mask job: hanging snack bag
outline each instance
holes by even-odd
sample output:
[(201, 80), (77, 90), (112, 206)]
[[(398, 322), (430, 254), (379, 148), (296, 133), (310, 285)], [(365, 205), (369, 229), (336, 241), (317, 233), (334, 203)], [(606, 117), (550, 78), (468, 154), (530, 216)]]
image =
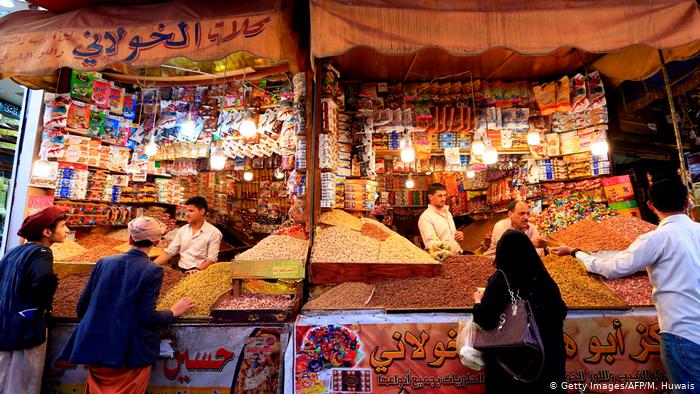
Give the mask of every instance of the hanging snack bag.
[(124, 97), (125, 93), (124, 89), (113, 85), (112, 84), (108, 98), (109, 102), (109, 108), (110, 112), (118, 115), (122, 115), (123, 111), (124, 103)]
[(86, 132), (89, 126), (90, 118), (90, 108), (85, 103), (77, 101), (73, 101), (70, 106), (68, 110), (67, 120), (66, 127), (68, 130), (75, 131)]
[(93, 83), (92, 94), (92, 99), (93, 103), (99, 108), (104, 109), (109, 109), (109, 97), (111, 93), (112, 86), (108, 81), (101, 79), (95, 79)]
[(60, 95), (47, 93), (44, 99), (45, 103), (44, 118), (44, 127), (48, 129), (61, 129), (66, 127), (68, 110), (71, 104), (71, 98), (67, 95)]
[(541, 114), (545, 116), (554, 113), (557, 107), (556, 104), (556, 83), (550, 83), (548, 84), (539, 85), (533, 87), (533, 92), (539, 109)]
[(577, 74), (572, 78), (571, 89), (573, 93), (572, 107), (571, 111), (576, 113), (585, 111), (589, 107), (589, 103), (586, 84), (584, 75)]
[(106, 115), (104, 123), (104, 133), (102, 137), (104, 140), (112, 143), (116, 143), (117, 138), (119, 131), (119, 119), (111, 115)]
[(123, 109), (122, 113), (124, 118), (131, 120), (134, 120), (136, 115), (137, 100), (137, 96), (133, 94), (125, 94), (124, 96)]
[(94, 106), (91, 109), (90, 117), (89, 126), (87, 130), (87, 135), (90, 137), (102, 138), (104, 131), (104, 127), (106, 119), (107, 118), (105, 113), (99, 110)]
[(593, 72), (588, 74), (588, 82), (589, 92), (590, 108), (599, 108), (606, 105), (606, 101), (604, 87), (602, 80), (598, 71)]
[(73, 69), (71, 74), (70, 87), (70, 96), (75, 99), (87, 102), (91, 101), (93, 85), (95, 77), (93, 73), (83, 72)]
[(556, 97), (556, 111), (561, 113), (565, 113), (570, 112), (572, 108), (570, 96), (571, 89), (570, 88), (570, 81), (568, 76), (564, 76), (558, 83)]

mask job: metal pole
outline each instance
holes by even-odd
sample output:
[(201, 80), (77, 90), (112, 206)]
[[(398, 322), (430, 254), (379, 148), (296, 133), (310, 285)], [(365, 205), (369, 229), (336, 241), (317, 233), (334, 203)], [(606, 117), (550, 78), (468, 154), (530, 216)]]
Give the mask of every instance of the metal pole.
[(683, 150), (682, 142), (675, 109), (670, 81), (667, 72), (662, 50), (660, 48), (658, 51), (661, 65), (661, 69), (663, 76), (672, 120), (680, 162), (681, 175), (681, 179), (687, 187), (688, 184), (687, 172)]

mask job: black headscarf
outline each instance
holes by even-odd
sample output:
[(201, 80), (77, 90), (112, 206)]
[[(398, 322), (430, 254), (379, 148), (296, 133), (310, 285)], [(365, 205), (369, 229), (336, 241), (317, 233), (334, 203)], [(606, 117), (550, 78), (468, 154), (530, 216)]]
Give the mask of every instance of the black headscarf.
[(536, 250), (528, 236), (524, 232), (517, 230), (508, 230), (502, 236), (497, 245), (496, 254), (494, 264), (496, 268), (504, 271), (512, 287), (520, 291), (521, 296), (524, 296), (539, 286), (549, 286), (554, 285), (554, 282), (549, 274)]

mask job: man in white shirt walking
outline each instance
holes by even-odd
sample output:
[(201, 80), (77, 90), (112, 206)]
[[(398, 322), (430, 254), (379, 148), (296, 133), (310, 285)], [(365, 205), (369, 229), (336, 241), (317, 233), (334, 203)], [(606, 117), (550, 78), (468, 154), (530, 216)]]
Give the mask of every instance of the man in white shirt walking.
[(454, 220), (446, 204), (447, 194), (445, 186), (438, 183), (434, 183), (429, 187), (428, 196), (430, 203), (428, 207), (419, 218), (418, 225), (425, 248), (430, 251), (435, 235), (441, 241), (449, 245), (451, 251), (456, 254), (462, 254), (462, 249), (458, 243), (464, 240), (464, 236), (461, 231), (457, 231)]
[(204, 198), (197, 196), (187, 200), (185, 204), (187, 209), (186, 213), (188, 224), (179, 229), (173, 241), (155, 261), (158, 264), (166, 264), (173, 256), (180, 254), (180, 259), (178, 265), (183, 272), (192, 273), (204, 269), (217, 262), (220, 245), (222, 238), (222, 233), (214, 226), (205, 220), (208, 209), (208, 204)]
[(648, 206), (661, 220), (658, 228), (637, 238), (628, 249), (608, 258), (596, 258), (582, 251), (567, 246), (551, 249), (558, 256), (572, 255), (584, 264), (588, 271), (600, 274), (609, 278), (616, 278), (632, 274), (645, 268), (654, 287), (653, 297), (657, 310), (661, 335), (661, 357), (668, 376), (674, 387), (673, 393), (697, 393), (700, 389), (700, 224), (694, 222), (684, 213), (688, 205), (688, 189), (679, 179), (656, 181), (650, 188)]

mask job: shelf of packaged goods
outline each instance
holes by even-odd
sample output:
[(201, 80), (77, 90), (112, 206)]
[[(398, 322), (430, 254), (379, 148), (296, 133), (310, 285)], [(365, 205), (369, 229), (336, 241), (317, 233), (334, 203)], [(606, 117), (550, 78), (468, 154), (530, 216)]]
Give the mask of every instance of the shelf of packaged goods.
[(577, 182), (589, 180), (599, 179), (608, 175), (594, 175), (590, 176), (574, 178), (561, 179), (553, 180), (540, 180), (539, 184), (540, 183), (548, 183), (569, 182)]
[(0, 134), (0, 142), (4, 142), (15, 143), (17, 142), (17, 137), (15, 136)]
[(5, 148), (0, 148), (0, 154), (11, 155), (9, 156), (14, 156), (16, 152), (13, 150)]
[(117, 142), (112, 142), (104, 140), (101, 139), (94, 136), (90, 136), (85, 132), (80, 131), (72, 129), (65, 129), (68, 133), (68, 134), (82, 137), (91, 138), (89, 139), (100, 141), (102, 145), (109, 146), (123, 147), (127, 147), (126, 145), (115, 143)]
[(106, 204), (129, 205), (158, 205), (173, 206), (177, 206), (177, 204), (166, 203), (158, 202), (115, 202), (107, 201), (91, 200), (71, 199), (61, 198), (54, 201), (59, 202), (74, 202), (81, 203), (102, 204)]
[(425, 208), (428, 206), (426, 205), (402, 205), (404, 206), (396, 205), (392, 205), (393, 208)]

